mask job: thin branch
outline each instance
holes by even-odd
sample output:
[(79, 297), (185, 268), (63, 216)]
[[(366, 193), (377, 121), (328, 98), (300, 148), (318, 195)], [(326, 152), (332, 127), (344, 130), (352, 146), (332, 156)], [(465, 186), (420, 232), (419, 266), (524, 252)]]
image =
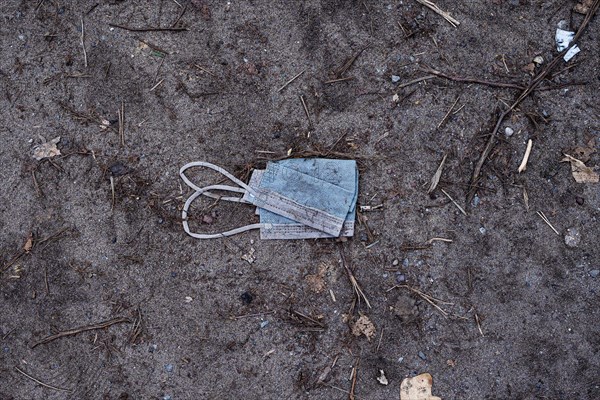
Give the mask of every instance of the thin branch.
[(63, 337), (76, 335), (77, 334), (88, 331), (106, 328), (116, 324), (125, 323), (129, 323), (132, 321), (128, 318), (121, 317), (110, 320), (101, 322), (100, 323), (77, 328), (57, 333), (58, 334), (51, 335), (36, 342), (30, 347), (34, 349), (37, 345), (48, 343), (52, 341)]

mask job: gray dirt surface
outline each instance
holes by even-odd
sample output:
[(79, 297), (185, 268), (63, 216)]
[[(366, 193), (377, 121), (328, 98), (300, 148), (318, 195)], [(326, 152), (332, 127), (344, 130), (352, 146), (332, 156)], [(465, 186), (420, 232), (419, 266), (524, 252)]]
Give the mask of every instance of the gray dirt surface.
[[(447, 399), (600, 399), (600, 276), (600, 185), (576, 183), (563, 156), (577, 146), (600, 145), (600, 18), (594, 18), (578, 42), (582, 52), (541, 85), (554, 89), (533, 92), (502, 125), (498, 143), (483, 168), (474, 206), (465, 205), (471, 173), (500, 112), (518, 96), (519, 90), (433, 79), (403, 87), (398, 86), (425, 75), (418, 66), (429, 66), (453, 75), (526, 85), (533, 77), (526, 68), (538, 54), (545, 59), (538, 71), (556, 56), (554, 32), (561, 19), (578, 28), (584, 16), (572, 12), (575, 1), (502, 0), (436, 1), (462, 23), (456, 28), (415, 1), (261, 1), (160, 0), (8, 1), (0, 2), (0, 302), (0, 399), (348, 399), (356, 364), (355, 399), (398, 399), (401, 379), (428, 371), (433, 377), (433, 394)], [(384, 206), (366, 213), (352, 240), (260, 241), (256, 231), (225, 239), (201, 241), (186, 236), (180, 224), (181, 206), (191, 191), (181, 185), (177, 170), (188, 161), (213, 161), (245, 179), (268, 158), (285, 157), (290, 148), (293, 156), (326, 154), (357, 159), (360, 166), (359, 205)], [(250, 207), (202, 202), (193, 207), (194, 229), (213, 232), (257, 221)], [(128, 321), (31, 346), (48, 335), (121, 317)], [(36, 162), (32, 147), (59, 136), (61, 156)], [(342, 252), (370, 302), (353, 303), (355, 296), (341, 261)], [(373, 338), (352, 335), (349, 325), (363, 314), (376, 326)], [(132, 27), (171, 27), (175, 20), (188, 31), (131, 31), (109, 26), (111, 22)], [(448, 155), (438, 190), (427, 195), (429, 183), (444, 154)], [(526, 172), (516, 173), (529, 138), (534, 143)], [(327, 84), (346, 61), (359, 54), (342, 76), (352, 80)], [(198, 182), (217, 182), (218, 176), (200, 170), (193, 175)], [(576, 248), (564, 244), (569, 227), (580, 233)], [(436, 308), (402, 284), (443, 301)], [(469, 212), (465, 217), (439, 189), (450, 195)], [(124, 105), (123, 147), (119, 133), (119, 112)], [(390, 385), (378, 384), (379, 371), (384, 370)], [(306, 72), (282, 90), (278, 89), (301, 70)], [(536, 211), (542, 211), (559, 234), (546, 225)], [(256, 260), (251, 264), (241, 258), (253, 249)], [(585, 164), (600, 166), (598, 151)], [(81, 40), (81, 18), (84, 24), (85, 66)], [(310, 116), (310, 124), (299, 98), (304, 97)], [(421, 246), (434, 237), (452, 239)], [(31, 232), (30, 252), (23, 249)]]

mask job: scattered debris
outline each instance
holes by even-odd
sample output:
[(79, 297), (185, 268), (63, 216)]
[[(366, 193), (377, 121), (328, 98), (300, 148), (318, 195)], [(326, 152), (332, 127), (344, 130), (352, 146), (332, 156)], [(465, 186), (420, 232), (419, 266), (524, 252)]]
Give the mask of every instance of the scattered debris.
[(411, 378), (405, 378), (401, 384), (401, 389), (400, 400), (441, 400), (441, 398), (432, 395), (432, 387), (433, 381), (432, 376), (428, 373), (424, 373)]
[(351, 327), (351, 331), (354, 336), (358, 336), (365, 335), (369, 341), (375, 336), (376, 330), (375, 326), (365, 314), (361, 314), (361, 316), (353, 323)]
[(600, 182), (600, 175), (594, 171), (592, 167), (587, 167), (584, 162), (571, 156), (567, 154), (563, 154), (566, 156), (560, 162), (570, 162), (573, 177), (577, 183), (596, 183)]
[(389, 384), (389, 382), (387, 378), (383, 369), (380, 369), (379, 372), (379, 376), (377, 377), (377, 381), (381, 384), (385, 386)]
[(565, 244), (569, 247), (577, 247), (581, 241), (581, 235), (579, 229), (575, 227), (572, 227), (567, 229), (567, 233), (564, 238), (565, 242)]
[(60, 136), (49, 141), (37, 146), (33, 150), (33, 156), (37, 161), (47, 158), (51, 158), (56, 156), (61, 155), (61, 153), (57, 146), (61, 139)]
[(528, 161), (532, 148), (532, 143), (533, 143), (531, 139), (528, 140), (528, 141), (526, 150), (522, 161), (519, 167), (518, 168), (518, 173), (520, 173), (526, 170), (527, 165)]

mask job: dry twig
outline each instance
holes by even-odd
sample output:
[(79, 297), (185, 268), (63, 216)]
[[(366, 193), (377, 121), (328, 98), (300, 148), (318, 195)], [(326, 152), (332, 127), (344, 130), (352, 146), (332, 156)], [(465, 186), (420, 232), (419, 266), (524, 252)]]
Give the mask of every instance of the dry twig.
[(72, 389), (68, 389), (62, 388), (48, 384), (45, 383), (33, 377), (17, 367), (15, 367), (15, 370), (24, 376), (33, 381), (44, 387), (59, 391), (68, 392), (68, 393), (72, 393)]
[(431, 1), (427, 0), (416, 0), (416, 1), (425, 6), (429, 8), (436, 13), (441, 16), (450, 23), (453, 27), (457, 27), (461, 23), (459, 21), (454, 18), (447, 12), (440, 9), (436, 4)]
[(60, 332), (56, 334), (48, 336), (34, 343), (30, 348), (34, 348), (39, 345), (47, 343), (60, 338), (68, 336), (72, 336), (80, 333), (92, 330), (103, 329), (111, 326), (116, 324), (125, 323), (131, 323), (130, 319), (125, 317), (120, 317), (95, 324), (77, 328), (65, 331)]

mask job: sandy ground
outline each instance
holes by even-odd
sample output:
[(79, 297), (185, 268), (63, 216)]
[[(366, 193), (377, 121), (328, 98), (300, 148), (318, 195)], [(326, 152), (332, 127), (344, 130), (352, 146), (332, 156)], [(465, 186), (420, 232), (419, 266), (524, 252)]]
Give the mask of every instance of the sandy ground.
[[(409, 85), (429, 66), (450, 75), (525, 86), (557, 56), (553, 35), (561, 19), (577, 30), (585, 17), (572, 12), (574, 1), (499, 0), (437, 1), (461, 23), (457, 28), (415, 1), (364, 2), (327, 0), (306, 2), (168, 0), (10, 1), (0, 3), (0, 267), (0, 399), (349, 399), (399, 399), (401, 379), (427, 371), (434, 377), (433, 393), (444, 399), (600, 399), (600, 336), (598, 298), (600, 287), (600, 185), (576, 182), (562, 154), (580, 155), (589, 167), (599, 165), (600, 126), (599, 19), (595, 17), (578, 41), (581, 51), (570, 63), (563, 63), (502, 122), (496, 144), (483, 166), (474, 199), (466, 204), (472, 172), (500, 114), (522, 90), (433, 78)], [(360, 166), (359, 205), (377, 208), (362, 213), (362, 222), (352, 240), (261, 241), (256, 231), (225, 239), (198, 241), (184, 235), (179, 214), (188, 190), (182, 189), (177, 170), (188, 161), (204, 160), (216, 163), (244, 178), (267, 160), (286, 156), (291, 149), (291, 156), (316, 155), (357, 159)], [(257, 221), (251, 207), (220, 204), (208, 211), (206, 201), (194, 207), (194, 229), (213, 232)], [(35, 146), (57, 137), (61, 155), (37, 161), (31, 156)], [(364, 315), (376, 329), (371, 338), (353, 335), (351, 327)], [(362, 287), (371, 307), (355, 298), (341, 256)], [(426, 189), (445, 154), (446, 160), (438, 188), (429, 195)], [(49, 335), (82, 327), (91, 329), (34, 346)], [(526, 172), (516, 173), (530, 138), (533, 144)], [(130, 31), (110, 24), (134, 28), (184, 28), (188, 30)], [(216, 182), (215, 174), (196, 173), (197, 181)], [(572, 227), (579, 233), (568, 247), (564, 237)], [(443, 194), (442, 189), (468, 212), (466, 216)], [(390, 384), (375, 380), (382, 369)], [(575, 146), (586, 147), (589, 154), (577, 154)], [(302, 71), (302, 75), (280, 91), (284, 84)], [(536, 212), (544, 214), (558, 235)], [(253, 252), (252, 264), (241, 258)], [(125, 120), (119, 130), (120, 108)]]

